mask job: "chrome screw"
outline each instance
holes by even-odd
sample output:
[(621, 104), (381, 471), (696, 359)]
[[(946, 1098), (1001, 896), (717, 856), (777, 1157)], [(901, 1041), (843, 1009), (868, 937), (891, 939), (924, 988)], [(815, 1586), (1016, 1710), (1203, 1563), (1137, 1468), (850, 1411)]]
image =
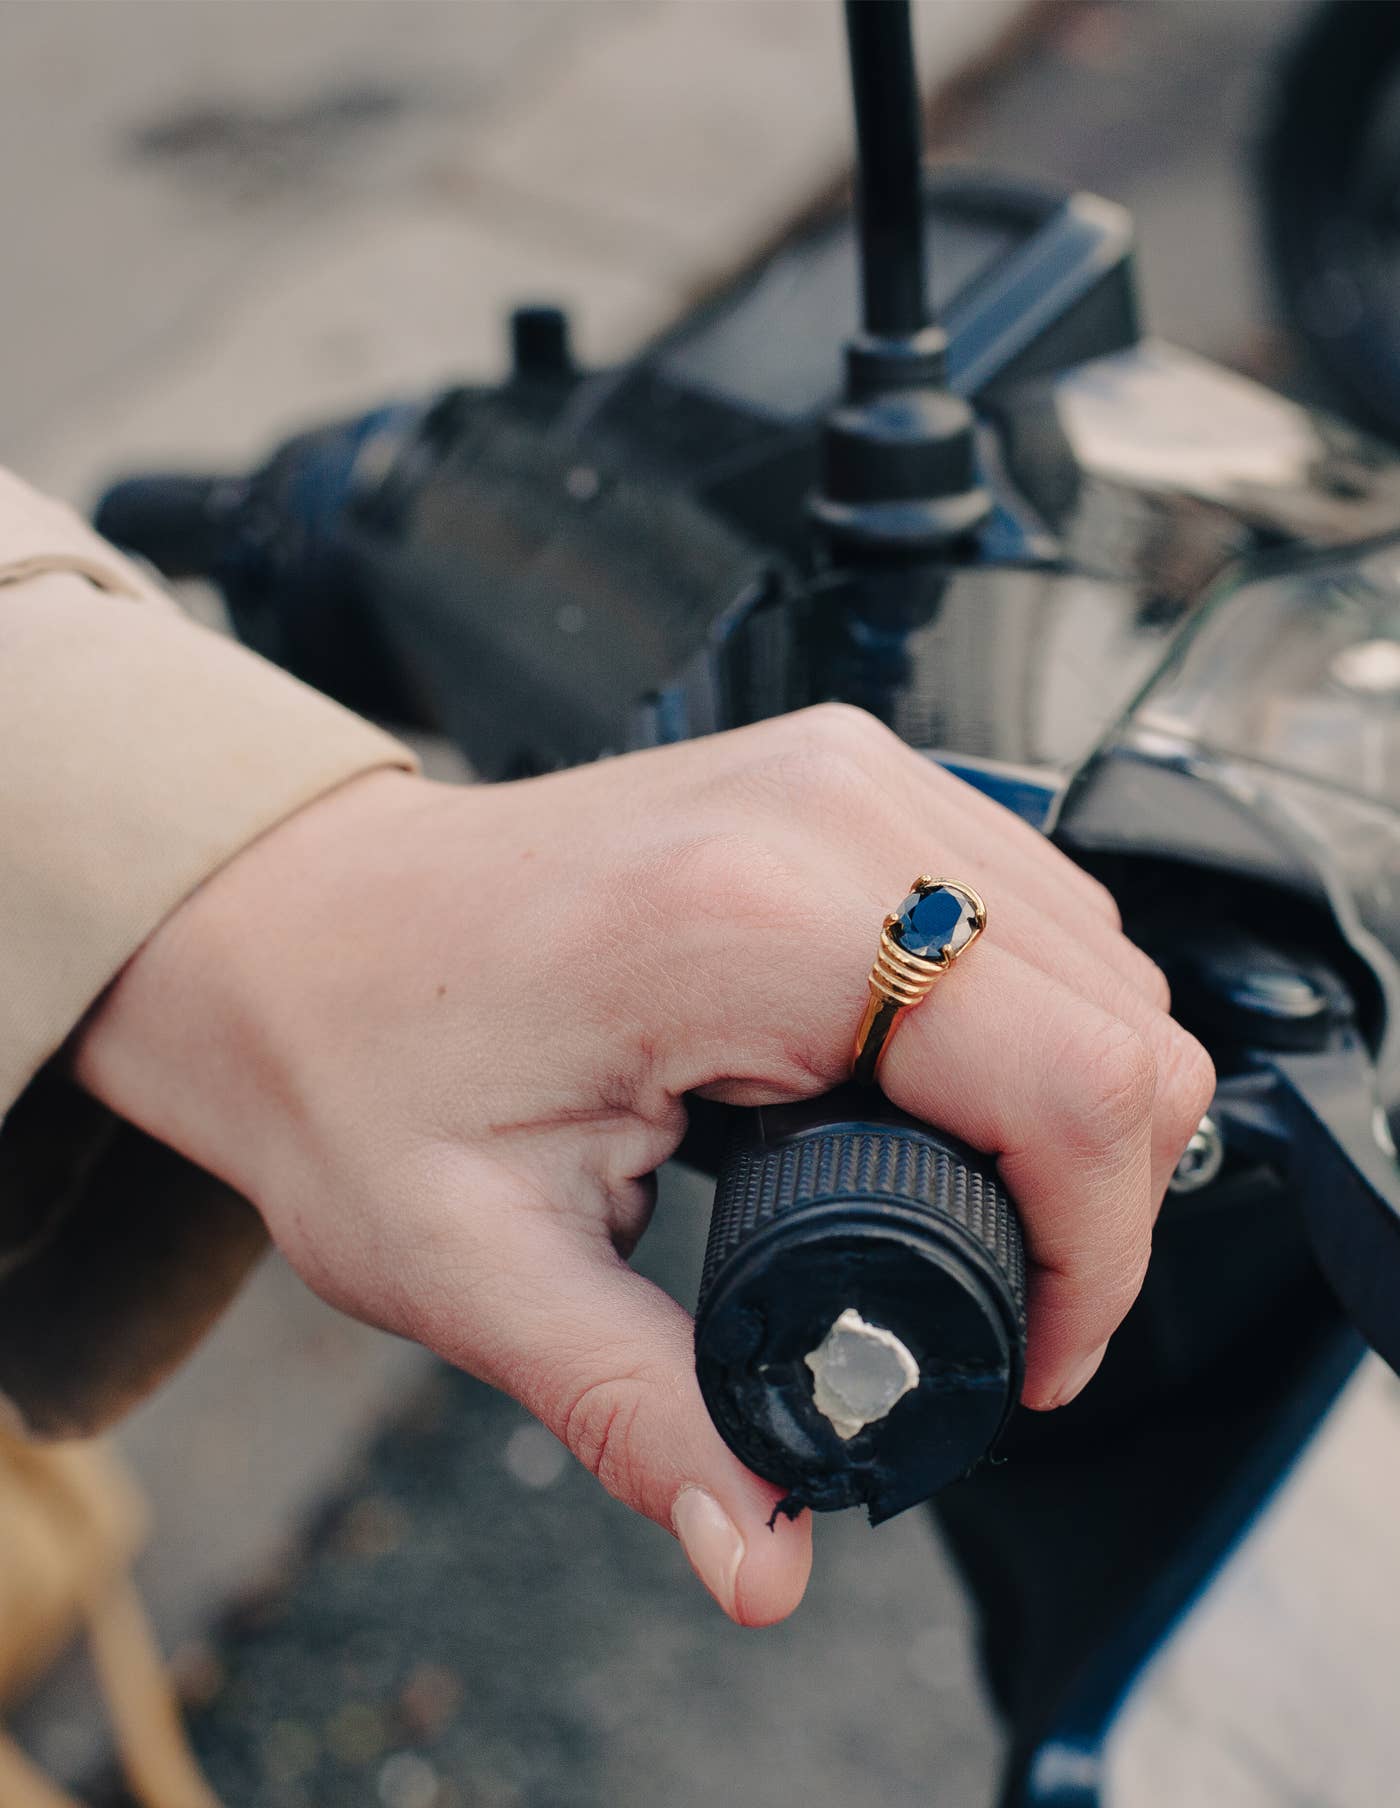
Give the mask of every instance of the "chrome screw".
[(1208, 1114), (1203, 1116), (1180, 1159), (1168, 1185), (1168, 1191), (1173, 1194), (1190, 1194), (1204, 1189), (1217, 1178), (1223, 1165), (1225, 1150), (1224, 1139), (1216, 1122)]

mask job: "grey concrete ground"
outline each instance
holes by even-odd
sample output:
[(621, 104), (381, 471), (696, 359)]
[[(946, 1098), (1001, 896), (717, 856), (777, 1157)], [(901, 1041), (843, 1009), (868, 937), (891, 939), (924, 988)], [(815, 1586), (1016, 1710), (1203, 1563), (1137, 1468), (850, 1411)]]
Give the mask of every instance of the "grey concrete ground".
[[(694, 1582), (677, 1545), (662, 1531), (623, 1512), (517, 1407), (479, 1384), (441, 1373), (346, 1487), (336, 1513), (288, 1582), (254, 1603), (217, 1650), (215, 1699), (194, 1725), (199, 1751), (229, 1808), (697, 1808), (724, 1802), (744, 1808), (831, 1808), (863, 1800), (894, 1808), (930, 1803), (966, 1808), (989, 1800), (997, 1745), (973, 1678), (965, 1610), (921, 1514), (873, 1532), (854, 1514), (819, 1523), (817, 1575), (799, 1616), (758, 1635), (733, 1629)], [(708, 1207), (706, 1190), (674, 1175), (639, 1266), (693, 1301)]]
[[(7, 328), (0, 452), (51, 488), (81, 496), (115, 456), (245, 458), (308, 416), (499, 364), (499, 316), (510, 300), (542, 290), (573, 305), (586, 357), (621, 353), (758, 250), (845, 167), (848, 129), (838, 8), (816, 0), (171, 0), (1, 0), (0, 215), (6, 236)], [(988, 50), (1026, 10), (1026, 0), (918, 0), (924, 73), (931, 86)]]
[[(740, 263), (837, 175), (846, 131), (834, 10), (810, 0), (553, 0), (325, 3), (0, 0), (0, 227), (6, 234), (6, 335), (0, 347), (0, 457), (79, 499), (119, 460), (244, 459), (305, 417), (496, 363), (499, 312), (520, 294), (558, 294), (575, 305), (592, 356), (618, 354)], [(986, 1798), (996, 1741), (971, 1679), (964, 1608), (921, 1519), (871, 1533), (852, 1520), (823, 1524), (814, 1596), (792, 1627), (754, 1638), (730, 1632), (696, 1592), (668, 1540), (630, 1521), (559, 1467), (510, 1405), (480, 1390), (454, 1399), (464, 1534), (441, 1572), (482, 1634), (483, 1669), (453, 1685), (475, 1691), (473, 1761), (460, 1750), (433, 1783), (395, 1761), (403, 1728), (351, 1665), (321, 1723), (269, 1717), (264, 1747), (218, 1746), (231, 1808), (318, 1803), (681, 1803), (973, 1803)], [(1138, 210), (1149, 319), (1162, 334), (1255, 370), (1279, 367), (1239, 160), (1266, 83), (1266, 58), (1298, 0), (1140, 0), (1057, 8), (1013, 60), (938, 113), (938, 153), (1096, 187)], [(156, 1500), (159, 1532), (142, 1574), (164, 1632), (197, 1682), (217, 1680), (201, 1637), (214, 1604), (268, 1576), (318, 1496), (349, 1484), (369, 1432), (425, 1373), (416, 1353), (335, 1319), (271, 1263), (199, 1358), (130, 1424), (121, 1441)], [(922, 9), (929, 80), (996, 39), (1020, 13), (1009, 0), (948, 0)], [(73, 1776), (93, 1752), (92, 1704), (75, 1669), (27, 1724), (47, 1761)], [(683, 1298), (692, 1287), (704, 1199), (677, 1180), (645, 1259)], [(371, 1793), (308, 1794), (318, 1768), (353, 1747)], [(395, 1510), (356, 1500), (350, 1540), (392, 1548)]]

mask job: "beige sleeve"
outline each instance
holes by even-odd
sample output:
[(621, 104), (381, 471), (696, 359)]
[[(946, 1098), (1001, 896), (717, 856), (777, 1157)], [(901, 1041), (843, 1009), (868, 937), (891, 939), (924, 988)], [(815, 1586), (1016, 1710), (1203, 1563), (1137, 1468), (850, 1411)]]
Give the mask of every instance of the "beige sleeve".
[(259, 833), (327, 790), (368, 768), (413, 762), (396, 741), (225, 638), (190, 623), (160, 591), (67, 511), (0, 472), (0, 1112), (7, 1108), (145, 938), (196, 885)]
[[(49, 1061), (143, 940), (199, 883), (265, 829), (356, 774), (387, 765), (413, 766), (412, 756), (394, 739), (226, 639), (188, 621), (160, 588), (65, 509), (0, 470), (0, 1115), (0, 1387), (32, 1422), (47, 1430), (82, 1429), (134, 1395), (175, 1358), (235, 1285), (260, 1240), (240, 1202), (79, 1095)], [(107, 1285), (112, 1241), (134, 1240), (146, 1266), (124, 1280), (134, 1311), (126, 1311)], [(223, 1239), (218, 1251), (175, 1220), (196, 1193), (206, 1197), (206, 1223)], [(104, 1271), (94, 1275), (94, 1239), (81, 1225), (101, 1225)]]

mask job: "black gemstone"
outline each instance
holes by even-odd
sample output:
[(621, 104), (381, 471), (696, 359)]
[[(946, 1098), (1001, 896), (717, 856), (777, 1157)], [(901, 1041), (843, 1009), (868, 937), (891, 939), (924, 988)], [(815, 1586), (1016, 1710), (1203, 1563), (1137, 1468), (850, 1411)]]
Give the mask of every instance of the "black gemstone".
[(914, 891), (899, 906), (892, 932), (893, 937), (908, 953), (921, 958), (938, 959), (945, 949), (955, 955), (971, 939), (975, 926), (975, 914), (970, 901), (947, 887), (936, 887), (926, 892)]

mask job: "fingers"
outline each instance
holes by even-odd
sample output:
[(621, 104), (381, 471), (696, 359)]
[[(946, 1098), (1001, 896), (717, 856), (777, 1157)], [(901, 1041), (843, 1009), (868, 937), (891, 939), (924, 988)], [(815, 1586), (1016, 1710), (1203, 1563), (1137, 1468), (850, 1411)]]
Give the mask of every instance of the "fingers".
[(888, 860), (895, 850), (907, 846), (914, 869), (895, 883), (904, 884), (918, 870), (929, 870), (930, 848), (937, 847), (949, 875), (973, 884), (996, 909), (999, 925), (1004, 901), (1019, 910), (1024, 931), (1017, 951), (1051, 971), (1067, 936), (1136, 988), (1159, 1012), (1169, 1008), (1169, 988), (1157, 964), (1122, 935), (1117, 907), (1108, 891), (1022, 820), (966, 784), (914, 755), (907, 789), (894, 811), (875, 808), (864, 813), (865, 843), (873, 857)]
[(940, 828), (951, 812), (973, 826), (978, 847), (992, 846), (1003, 852), (1013, 868), (1034, 891), (1046, 885), (1057, 895), (1071, 901), (1074, 914), (1087, 914), (1115, 931), (1122, 924), (1113, 896), (1101, 882), (1066, 859), (1041, 832), (967, 782), (953, 776), (927, 755), (912, 749), (887, 730), (868, 720), (869, 728), (889, 767), (883, 789), (899, 799), (906, 812), (929, 821), (931, 828)]
[[(693, 1322), (672, 1299), (624, 1265), (607, 1241), (566, 1222), (519, 1209), (493, 1215), (489, 1259), (500, 1281), (472, 1288), (470, 1307), (443, 1295), (412, 1333), (458, 1365), (508, 1391), (547, 1426), (617, 1499), (675, 1533), (697, 1575), (731, 1619), (746, 1627), (770, 1624), (791, 1614), (802, 1598), (811, 1566), (810, 1514), (791, 1522), (773, 1512), (783, 1491), (755, 1477), (732, 1455), (712, 1425), (695, 1380)], [(476, 1269), (476, 1251), (465, 1251), (463, 1267)]]
[(926, 774), (941, 788), (957, 784), (966, 816), (977, 825), (983, 838), (992, 837), (1010, 860), (1025, 871), (1026, 863), (1044, 862), (1045, 869), (1053, 873), (1056, 884), (1075, 900), (1077, 907), (1112, 930), (1121, 930), (1121, 918), (1115, 898), (1103, 883), (1067, 859), (1043, 833), (969, 783), (956, 779), (925, 756), (916, 755)]
[(882, 1073), (884, 1089), (898, 1105), (999, 1156), (1004, 1179), (1019, 1207), (1032, 1266), (1027, 1377), (1023, 1397), (1032, 1406), (1060, 1405), (1081, 1387), (1138, 1292), (1149, 1255), (1155, 1204), (1154, 1150), (1184, 1145), (1199, 1118), (1200, 1100), (1191, 1087), (1160, 1086), (1157, 1063), (1146, 1042), (1126, 1022), (994, 943), (985, 942), (937, 988), (933, 999), (907, 1015), (891, 1043)]
[[(990, 901), (994, 940), (1133, 1030), (1144, 1042), (1163, 1084), (1152, 1121), (1150, 1196), (1158, 1204), (1183, 1147), (1213, 1092), (1213, 1071), (1200, 1045), (1171, 1020), (1168, 982), (1154, 962), (1122, 935), (1117, 907), (1108, 891), (1019, 818), (914, 752), (874, 724), (844, 721), (839, 711), (810, 713), (823, 719), (822, 733), (847, 746), (834, 762), (826, 755), (827, 785), (856, 754), (880, 765), (879, 782), (866, 785), (859, 810), (847, 811), (867, 873), (893, 875), (902, 856), (912, 871), (930, 867), (930, 848), (937, 847), (943, 872), (972, 881)], [(889, 882), (877, 876), (871, 896), (872, 917), (895, 902), (889, 888), (909, 882), (902, 876)]]
[[(820, 1087), (845, 1072), (880, 918), (918, 870), (963, 878), (982, 889), (989, 905), (990, 929), (978, 947), (903, 1024), (893, 1040), (882, 1079), (896, 1103), (996, 1154), (1023, 1213), (1034, 1266), (1027, 1401), (1049, 1406), (1077, 1392), (1136, 1294), (1147, 1258), (1156, 1203), (1211, 1094), (1212, 1074), (1204, 1052), (1168, 1018), (1166, 982), (1151, 962), (1125, 940), (1108, 893), (1026, 825), (915, 755), (866, 717), (841, 710), (814, 712), (748, 741), (763, 757), (743, 771), (743, 803), (759, 802), (767, 833), (746, 844), (738, 887), (718, 871), (705, 875), (690, 895), (740, 897), (715, 947), (697, 947), (687, 1019), (714, 1025), (708, 1063), (691, 1081), (733, 1099), (737, 1076), (780, 1095), (795, 1074)], [(816, 989), (813, 970), (851, 978)], [(764, 1026), (783, 1047), (763, 1048)]]
[[(899, 845), (910, 849), (905, 863), (929, 864), (910, 816), (922, 810), (931, 841), (937, 834), (948, 871), (973, 880), (990, 902), (991, 928), (977, 960), (992, 940), (1133, 1029), (1145, 1044), (1162, 1082), (1153, 1115), (1151, 1198), (1159, 1204), (1185, 1141), (1213, 1095), (1214, 1075), (1204, 1049), (1169, 1017), (1170, 992), (1160, 968), (1121, 934), (1115, 905), (1106, 891), (1072, 865), (1059, 851), (999, 806), (918, 760), (904, 808), (893, 816), (876, 805), (866, 816), (871, 871), (894, 871)], [(879, 881), (871, 894), (871, 913), (888, 906), (875, 896)]]
[(1061, 867), (1075, 874), (1080, 871), (1047, 842), (1040, 845), (1055, 863), (1052, 875), (1028, 868), (1024, 859), (991, 831), (979, 827), (971, 839), (967, 821), (957, 819), (949, 826), (949, 858), (960, 862), (956, 874), (971, 882), (995, 910), (998, 928), (1016, 923), (1018, 952), (1053, 975), (1067, 941), (1134, 988), (1151, 1007), (1161, 1013), (1171, 1008), (1167, 979), (1153, 960), (1124, 936), (1114, 921), (1084, 903), (1077, 891), (1064, 885)]
[[(1127, 1025), (1141, 1038), (1154, 1062), (1159, 1081), (1154, 1099), (1151, 1197), (1158, 1207), (1181, 1153), (1180, 1126), (1189, 1119), (1188, 1137), (1209, 1103), (1214, 1087), (1213, 1069), (1201, 1045), (1166, 1013), (1166, 1002), (1151, 985), (1139, 985), (1115, 967), (1106, 966), (1087, 945), (1062, 935), (1047, 939), (1034, 915), (1014, 898), (999, 899), (995, 925), (988, 933), (996, 943)], [(979, 954), (991, 945), (990, 939), (979, 944)], [(1158, 971), (1151, 962), (1145, 962), (1154, 975)]]
[(1122, 935), (1117, 906), (1105, 887), (1014, 814), (905, 745), (868, 715), (841, 707), (825, 706), (727, 738), (735, 749), (754, 739), (768, 750), (754, 782), (781, 803), (785, 820), (815, 819), (824, 835), (838, 837), (847, 870), (879, 876), (881, 914), (892, 906), (917, 872), (960, 878), (978, 888), (989, 901), (1018, 900), (1034, 919), (1035, 934), (1021, 951), (1049, 968), (1065, 935), (1073, 938), (1133, 985), (1160, 1011), (1170, 1002), (1165, 979), (1153, 962)]

